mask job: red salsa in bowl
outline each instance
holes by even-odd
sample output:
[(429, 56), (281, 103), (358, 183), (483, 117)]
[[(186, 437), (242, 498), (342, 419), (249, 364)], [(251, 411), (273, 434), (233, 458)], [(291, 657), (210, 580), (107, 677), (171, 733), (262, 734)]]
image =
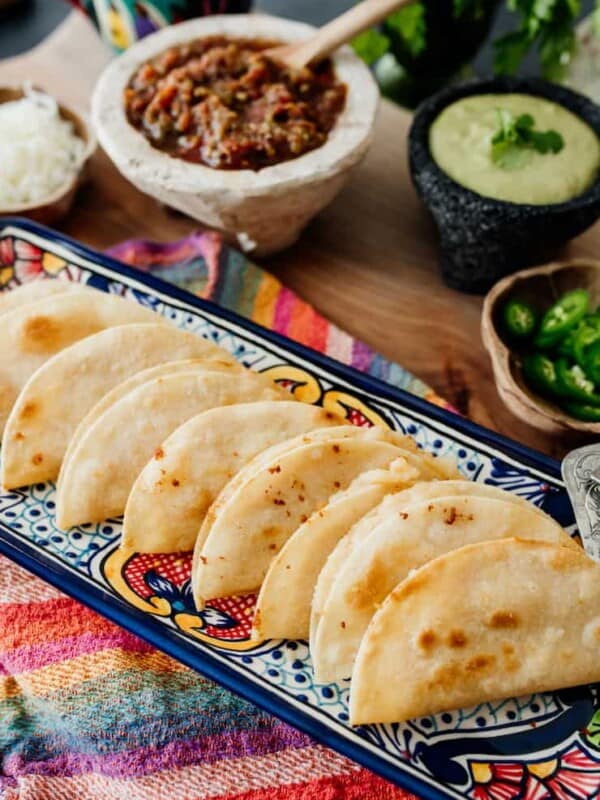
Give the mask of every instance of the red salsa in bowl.
[(210, 36), (173, 47), (139, 67), (125, 90), (125, 108), (129, 122), (144, 135), (153, 146), (175, 157), (217, 169), (234, 170), (246, 169), (259, 170), (300, 156), (323, 145), (345, 105), (347, 88), (336, 78), (331, 60), (300, 70), (294, 70), (267, 57), (263, 51), (279, 43), (255, 39), (235, 39), (222, 36)]

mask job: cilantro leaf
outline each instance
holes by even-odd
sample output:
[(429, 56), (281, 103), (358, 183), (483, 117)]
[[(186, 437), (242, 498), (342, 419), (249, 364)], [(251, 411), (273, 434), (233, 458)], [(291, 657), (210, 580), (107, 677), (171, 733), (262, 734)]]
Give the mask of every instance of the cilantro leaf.
[(494, 69), (497, 74), (514, 74), (528, 51), (530, 46), (529, 38), (526, 32), (520, 31), (505, 35), (499, 39), (494, 44)]
[(385, 35), (375, 29), (369, 29), (355, 37), (352, 41), (352, 46), (359, 57), (370, 66), (372, 65), (388, 51), (390, 46), (390, 39)]
[(520, 21), (517, 29), (498, 40), (495, 44), (495, 72), (502, 74), (511, 74), (515, 72), (528, 52), (537, 46), (543, 74), (550, 79), (560, 79), (575, 47), (574, 26), (581, 9), (581, 0), (507, 0), (508, 7), (520, 15)]
[(564, 146), (563, 137), (556, 130), (538, 131), (534, 129), (535, 121), (532, 115), (527, 113), (519, 115), (516, 119), (507, 109), (497, 109), (498, 123), (499, 127), (491, 139), (491, 158), (496, 165), (507, 170), (519, 169), (529, 162), (534, 151), (543, 154), (560, 152)]
[(389, 31), (397, 34), (402, 40), (409, 53), (413, 57), (417, 56), (426, 48), (426, 32), (425, 9), (424, 5), (419, 2), (402, 8), (387, 17), (384, 24), (384, 28)]

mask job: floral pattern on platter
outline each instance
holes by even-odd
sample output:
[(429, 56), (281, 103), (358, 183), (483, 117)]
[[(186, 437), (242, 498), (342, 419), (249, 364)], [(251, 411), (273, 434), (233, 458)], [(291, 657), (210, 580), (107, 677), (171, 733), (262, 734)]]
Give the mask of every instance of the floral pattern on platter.
[[(249, 637), (255, 596), (218, 599), (200, 613), (194, 608), (190, 588), (191, 556), (187, 554), (149, 556), (122, 552), (118, 547), (121, 530), (120, 519), (60, 532), (53, 519), (55, 489), (52, 484), (42, 484), (0, 495), (0, 535), (31, 549), (57, 569), (102, 590), (108, 609), (112, 597), (131, 610), (131, 628), (147, 616), (165, 627), (165, 651), (175, 636), (198, 659), (218, 659), (269, 696), (295, 704), (294, 715), (326, 725), (330, 735), (353, 744), (355, 758), (362, 747), (413, 780), (414, 791), (430, 789), (429, 796), (495, 800), (555, 798), (577, 800), (600, 794), (600, 705), (596, 687), (509, 699), (411, 721), (401, 725), (375, 725), (351, 729), (347, 720), (348, 681), (326, 685), (314, 683), (307, 642), (254, 641)], [(100, 265), (29, 232), (0, 234), (0, 289), (13, 287), (35, 279), (75, 280), (147, 305), (179, 327), (218, 342), (247, 366), (267, 373), (300, 400), (325, 406), (357, 425), (383, 424), (414, 437), (419, 446), (435, 454), (454, 457), (463, 475), (525, 496), (572, 529), (573, 521), (562, 485), (554, 476), (520, 462), (452, 427), (451, 421), (442, 424), (400, 402), (369, 394), (310, 361), (310, 357), (292, 354), (212, 312), (176, 301), (113, 268)]]
[(543, 761), (525, 762), (500, 762), (472, 761), (468, 763), (473, 782), (471, 796), (477, 800), (506, 800), (519, 797), (523, 800), (543, 800), (552, 798), (568, 800), (587, 800), (598, 795), (600, 790), (598, 776), (598, 762), (592, 758), (581, 747), (572, 747), (558, 756)]

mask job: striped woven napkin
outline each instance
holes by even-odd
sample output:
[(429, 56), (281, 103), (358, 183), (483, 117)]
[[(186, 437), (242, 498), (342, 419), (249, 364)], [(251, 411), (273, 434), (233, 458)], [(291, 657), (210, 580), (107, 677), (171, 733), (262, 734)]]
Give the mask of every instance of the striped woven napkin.
[[(7, 800), (314, 800), (403, 800), (410, 795), (202, 677), (0, 557), (0, 799)], [(328, 322), (270, 274), (252, 264), (242, 255), (223, 246), (216, 234), (200, 233), (168, 245), (137, 241), (123, 243), (110, 251), (113, 256), (208, 299), (354, 367), (444, 406), (422, 382)]]

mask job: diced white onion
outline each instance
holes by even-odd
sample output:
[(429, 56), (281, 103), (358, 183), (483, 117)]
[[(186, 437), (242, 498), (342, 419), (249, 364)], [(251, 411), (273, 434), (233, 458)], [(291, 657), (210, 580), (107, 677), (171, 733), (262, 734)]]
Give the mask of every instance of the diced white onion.
[(72, 123), (61, 118), (56, 101), (48, 95), (26, 86), (24, 99), (0, 104), (0, 209), (26, 205), (42, 201), (75, 176), (84, 158), (85, 144), (75, 132)]

